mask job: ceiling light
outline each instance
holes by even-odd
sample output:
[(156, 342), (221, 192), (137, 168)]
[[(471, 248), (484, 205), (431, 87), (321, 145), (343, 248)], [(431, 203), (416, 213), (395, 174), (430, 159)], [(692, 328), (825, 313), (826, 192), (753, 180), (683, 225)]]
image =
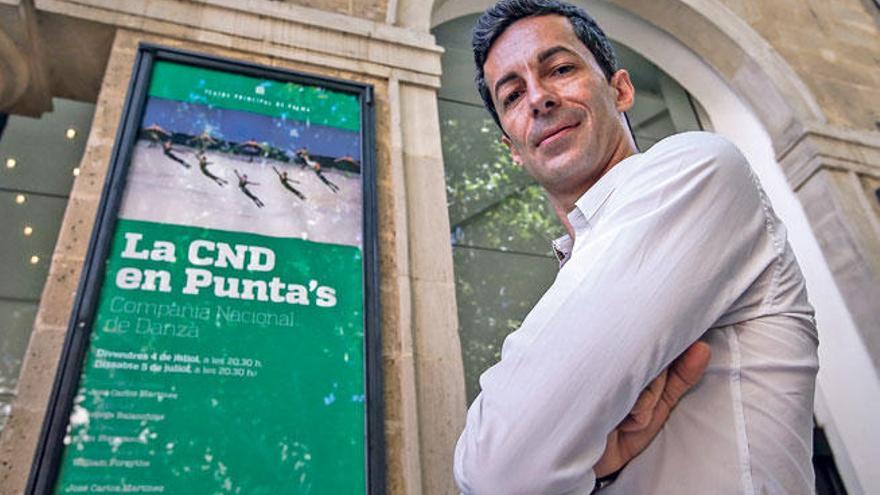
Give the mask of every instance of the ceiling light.
[(21, 194), (17, 194), (15, 198), (15, 202), (18, 204), (23, 204), (26, 200), (26, 199), (25, 195)]
[(15, 167), (17, 163), (16, 159), (12, 158), (7, 158), (6, 162), (6, 167), (11, 169)]
[(33, 228), (30, 226), (28, 225), (24, 227), (23, 232), (25, 236), (30, 236), (33, 232)]
[(40, 260), (39, 256), (35, 255), (34, 255), (30, 257), (30, 264), (37, 264)]
[(79, 176), (80, 172), (80, 168), (79, 167), (75, 167), (72, 171), (73, 176)]
[(69, 139), (73, 139), (76, 137), (77, 133), (76, 129), (71, 127), (66, 130), (66, 137)]

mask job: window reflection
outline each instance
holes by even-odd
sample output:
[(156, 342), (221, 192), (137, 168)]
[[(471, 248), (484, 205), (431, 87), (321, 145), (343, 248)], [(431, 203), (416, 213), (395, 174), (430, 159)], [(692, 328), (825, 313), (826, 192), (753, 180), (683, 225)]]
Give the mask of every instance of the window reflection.
[(0, 431), (4, 426), (17, 392), (18, 378), (36, 314), (62, 218), (75, 177), (71, 172), (80, 163), (94, 110), (93, 104), (55, 98), (52, 112), (45, 113), (39, 118), (0, 114), (0, 209), (4, 214), (0, 221), (0, 231), (4, 234), (0, 246), (0, 264), (3, 268), (3, 275), (0, 279)]

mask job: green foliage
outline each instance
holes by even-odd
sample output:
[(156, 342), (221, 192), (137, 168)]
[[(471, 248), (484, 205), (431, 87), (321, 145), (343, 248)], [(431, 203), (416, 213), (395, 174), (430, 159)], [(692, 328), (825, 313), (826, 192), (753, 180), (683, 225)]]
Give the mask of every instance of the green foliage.
[(511, 158), (494, 123), (482, 108), (442, 101), (440, 108), (447, 192), (454, 257), (459, 324), (468, 397), (471, 401), (479, 391), (478, 376), (499, 360), (504, 338), (519, 326), (527, 313), (555, 277), (557, 263), (551, 252), (550, 241), (562, 234), (563, 230), (542, 190)]
[(447, 197), (454, 243), (498, 249), (550, 254), (548, 241), (561, 235), (562, 229), (541, 190), (521, 168), (513, 162), (507, 149), (500, 141), (500, 134), (491, 118), (481, 109), (459, 104), (443, 102), (441, 109), (442, 140), (446, 170)]

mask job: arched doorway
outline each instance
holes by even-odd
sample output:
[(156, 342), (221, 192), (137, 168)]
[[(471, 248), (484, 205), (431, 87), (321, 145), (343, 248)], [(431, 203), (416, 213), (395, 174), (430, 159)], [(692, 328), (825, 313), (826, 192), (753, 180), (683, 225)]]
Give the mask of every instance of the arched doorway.
[[(867, 460), (871, 459), (876, 439), (867, 439), (859, 426), (870, 420), (864, 411), (880, 409), (880, 394), (871, 362), (802, 209), (775, 157), (789, 144), (795, 129), (823, 119), (820, 110), (798, 78), (757, 34), (720, 14), (716, 2), (662, 2), (677, 5), (688, 15), (697, 15), (704, 24), (714, 25), (719, 38), (716, 46), (690, 46), (632, 12), (640, 10), (623, 0), (624, 8), (604, 2), (578, 2), (592, 13), (610, 35), (665, 72), (698, 102), (693, 113), (699, 122), (700, 106), (705, 107), (704, 121), (711, 122), (715, 130), (735, 142), (751, 161), (778, 213), (788, 224), (790, 240), (804, 269), (823, 340), (820, 352), (822, 367), (817, 385), (816, 418), (825, 429), (849, 493), (861, 493), (876, 482)], [(504, 159), (472, 161), (484, 172), (482, 178), (456, 167), (454, 155), (494, 131), (491, 120), (478, 111), (479, 100), (470, 88), (470, 53), (461, 58), (455, 51), (468, 52), (463, 17), (479, 12), (493, 2), (472, 3), (452, 0), (434, 5), (432, 21), (439, 44), (448, 49), (443, 71), (448, 75), (440, 92), (440, 112), (445, 150), (452, 150), (444, 159), (453, 185), (449, 191), (450, 211), (451, 234), (457, 273), (467, 273), (473, 280), (459, 279), (458, 299), (469, 400), (475, 393), (475, 373), (497, 359), (501, 336), (517, 325), (517, 314), (531, 306), (522, 290), (511, 289), (498, 281), (504, 271), (497, 268), (510, 265), (502, 260), (488, 261), (491, 256), (501, 256), (524, 267), (524, 275), (539, 285), (553, 279), (540, 267), (554, 264), (543, 241), (552, 234), (552, 217), (541, 207), (527, 181), (512, 171)], [(755, 58), (741, 62), (750, 72), (751, 80), (729, 81), (699, 53), (733, 49), (740, 58), (751, 49)], [(520, 227), (526, 242), (514, 245), (492, 230), (493, 212), (504, 212), (509, 226)], [(480, 284), (483, 290), (495, 291), (503, 311), (492, 315), (485, 304), (470, 304)], [(468, 334), (467, 320), (476, 321), (475, 327), (492, 329), (476, 338)], [(444, 45), (443, 37), (466, 40), (464, 46)], [(482, 265), (494, 281), (474, 276)], [(483, 187), (489, 194), (460, 194)], [(517, 196), (515, 201), (497, 199)], [(769, 70), (767, 64), (781, 64)]]

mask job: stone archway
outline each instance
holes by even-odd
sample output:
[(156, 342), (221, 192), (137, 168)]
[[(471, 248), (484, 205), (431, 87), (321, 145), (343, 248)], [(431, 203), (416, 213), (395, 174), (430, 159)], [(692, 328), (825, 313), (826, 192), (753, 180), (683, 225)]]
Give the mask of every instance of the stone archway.
[[(619, 7), (667, 32), (693, 51), (723, 77), (737, 94), (749, 103), (772, 138), (776, 152), (781, 155), (798, 140), (805, 130), (825, 123), (825, 118), (818, 104), (806, 86), (781, 56), (756, 32), (744, 21), (716, 0), (658, 0), (650, 3), (637, 0), (614, 0), (609, 2), (596, 2)], [(491, 0), (474, 1), (462, 0), (435, 0), (428, 22), (423, 17), (426, 10), (408, 6), (411, 0), (399, 0), (398, 12), (406, 11), (409, 15), (399, 21), (414, 22), (419, 26), (439, 24), (454, 18), (483, 11), (495, 2)], [(574, 3), (589, 7), (589, 2), (573, 0)]]

